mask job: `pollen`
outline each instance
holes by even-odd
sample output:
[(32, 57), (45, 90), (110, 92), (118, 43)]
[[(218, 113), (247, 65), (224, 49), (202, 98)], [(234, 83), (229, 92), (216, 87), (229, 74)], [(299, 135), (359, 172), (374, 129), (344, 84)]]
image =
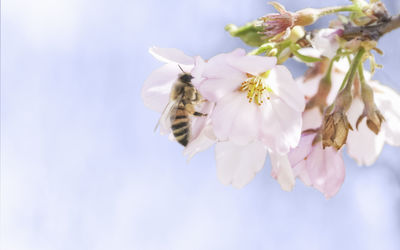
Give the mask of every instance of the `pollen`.
[(259, 76), (255, 76), (248, 74), (247, 73), (248, 78), (241, 84), (240, 91), (247, 92), (247, 97), (249, 101), (249, 103), (253, 102), (259, 105), (263, 104), (265, 100), (270, 100), (270, 93), (272, 93), (272, 91), (270, 87), (266, 84), (266, 77), (264, 76), (268, 76), (269, 71)]

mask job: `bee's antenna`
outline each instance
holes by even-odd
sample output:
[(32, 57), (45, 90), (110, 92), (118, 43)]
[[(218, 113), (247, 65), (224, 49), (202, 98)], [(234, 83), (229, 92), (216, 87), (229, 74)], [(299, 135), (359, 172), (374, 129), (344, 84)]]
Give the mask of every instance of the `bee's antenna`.
[(185, 73), (186, 73), (181, 67), (178, 63), (178, 66), (184, 74)]

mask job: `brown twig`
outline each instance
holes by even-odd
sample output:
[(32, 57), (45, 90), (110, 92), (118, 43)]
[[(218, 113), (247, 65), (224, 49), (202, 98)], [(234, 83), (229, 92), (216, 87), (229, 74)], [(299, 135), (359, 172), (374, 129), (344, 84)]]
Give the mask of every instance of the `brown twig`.
[(395, 29), (400, 28), (400, 13), (399, 15), (393, 16), (379, 23), (374, 25), (362, 26), (353, 26), (345, 27), (342, 37), (343, 38), (347, 40), (350, 40), (356, 37), (359, 37), (368, 39), (377, 40), (385, 34), (390, 32)]

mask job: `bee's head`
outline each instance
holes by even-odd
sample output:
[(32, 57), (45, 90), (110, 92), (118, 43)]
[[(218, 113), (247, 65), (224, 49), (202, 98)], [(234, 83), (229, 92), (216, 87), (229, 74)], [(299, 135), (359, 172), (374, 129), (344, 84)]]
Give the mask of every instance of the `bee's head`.
[(190, 83), (193, 78), (194, 78), (191, 74), (185, 73), (181, 74), (179, 77), (180, 81), (184, 82), (185, 83)]

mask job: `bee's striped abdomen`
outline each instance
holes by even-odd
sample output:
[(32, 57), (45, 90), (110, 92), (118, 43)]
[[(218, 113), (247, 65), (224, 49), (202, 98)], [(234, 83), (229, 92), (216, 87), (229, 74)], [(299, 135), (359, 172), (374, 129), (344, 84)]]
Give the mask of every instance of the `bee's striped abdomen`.
[(185, 146), (187, 145), (189, 141), (190, 131), (190, 120), (187, 112), (184, 107), (180, 106), (179, 106), (176, 111), (175, 116), (171, 116), (171, 127), (173, 134), (176, 139), (181, 145)]

